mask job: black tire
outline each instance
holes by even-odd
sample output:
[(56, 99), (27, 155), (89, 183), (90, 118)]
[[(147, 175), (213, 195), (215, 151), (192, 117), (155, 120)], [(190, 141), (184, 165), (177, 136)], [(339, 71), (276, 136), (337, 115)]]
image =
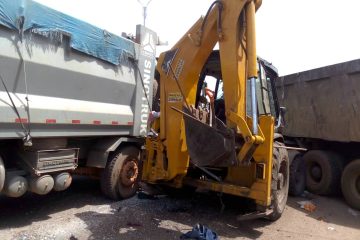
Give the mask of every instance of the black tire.
[(272, 191), (271, 195), (272, 201), (270, 208), (272, 209), (272, 213), (268, 216), (268, 220), (275, 221), (280, 218), (285, 208), (288, 196), (289, 184), (289, 159), (288, 154), (286, 149), (282, 148), (278, 148), (275, 146), (284, 146), (283, 142), (274, 141), (273, 156), (272, 182)]
[(340, 193), (340, 187), (341, 175), (343, 168), (343, 160), (341, 156), (336, 153), (327, 151), (315, 150), (311, 150), (304, 155), (304, 159), (306, 168), (306, 187), (310, 192), (321, 195), (334, 195)]
[(305, 188), (306, 179), (305, 172), (305, 163), (301, 154), (296, 154), (292, 160), (290, 166), (290, 171), (289, 190), (289, 194), (292, 196), (299, 196), (304, 192)]
[(156, 112), (159, 112), (160, 110), (160, 90), (158, 81), (154, 80), (153, 81), (153, 89), (152, 106), (152, 110)]
[(135, 195), (137, 191), (139, 186), (140, 174), (140, 169), (139, 165), (140, 161), (140, 151), (137, 147), (131, 146), (127, 146), (120, 149), (110, 156), (106, 166), (102, 173), (101, 182), (101, 189), (104, 194), (108, 197), (114, 200), (124, 199), (129, 198)]
[(355, 209), (360, 210), (360, 160), (355, 160), (351, 162), (345, 167), (345, 168), (343, 172), (341, 182), (343, 195), (346, 201), (351, 207)]

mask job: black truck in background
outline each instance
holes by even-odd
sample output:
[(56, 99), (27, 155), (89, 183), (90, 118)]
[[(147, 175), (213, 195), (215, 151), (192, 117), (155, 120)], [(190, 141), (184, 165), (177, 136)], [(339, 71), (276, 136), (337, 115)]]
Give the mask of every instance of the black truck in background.
[(351, 61), (284, 76), (278, 78), (276, 84), (280, 105), (286, 107), (284, 135), (288, 146), (306, 148), (307, 152), (293, 152), (290, 177), (290, 194), (295, 195), (301, 194), (305, 187), (312, 193), (323, 195), (331, 195), (342, 194), (349, 205), (353, 208), (360, 210), (360, 59)]

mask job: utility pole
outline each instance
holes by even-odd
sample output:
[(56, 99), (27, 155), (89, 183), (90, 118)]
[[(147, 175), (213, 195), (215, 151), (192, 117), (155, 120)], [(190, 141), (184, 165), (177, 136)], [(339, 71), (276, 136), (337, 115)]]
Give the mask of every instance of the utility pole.
[(137, 0), (141, 5), (143, 9), (143, 25), (145, 26), (147, 14), (147, 8), (152, 0)]

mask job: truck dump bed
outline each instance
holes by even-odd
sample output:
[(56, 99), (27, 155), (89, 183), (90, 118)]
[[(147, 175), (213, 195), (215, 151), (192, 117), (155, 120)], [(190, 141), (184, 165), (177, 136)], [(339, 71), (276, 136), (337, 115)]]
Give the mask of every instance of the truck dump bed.
[(139, 26), (138, 32), (143, 35), (136, 39), (146, 39), (149, 46), (141, 45), (122, 37), (113, 34), (29, 0), (0, 0), (0, 74), (3, 80), (0, 84), (0, 139), (23, 137), (26, 130), (30, 130), (33, 137), (86, 136), (131, 135), (137, 136), (146, 134), (147, 117), (151, 101), (152, 80), (155, 64), (155, 33)]
[(351, 61), (302, 72), (280, 77), (277, 82), (277, 88), (280, 104), (288, 109), (285, 116), (286, 125), (284, 133), (284, 136), (314, 138), (332, 141), (349, 142), (360, 142), (360, 59)]

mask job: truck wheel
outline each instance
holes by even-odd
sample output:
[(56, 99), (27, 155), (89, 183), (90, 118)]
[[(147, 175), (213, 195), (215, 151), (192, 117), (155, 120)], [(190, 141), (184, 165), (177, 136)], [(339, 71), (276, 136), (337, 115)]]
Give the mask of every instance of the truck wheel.
[[(285, 208), (288, 196), (289, 184), (289, 159), (288, 154), (286, 149), (274, 147), (273, 152), (273, 158), (272, 181), (272, 191), (271, 196), (272, 200), (271, 207), (270, 207), (273, 211), (268, 217), (269, 220), (274, 221), (280, 218)], [(282, 142), (275, 141), (274, 144), (276, 146), (284, 146)]]
[(101, 180), (101, 188), (103, 193), (108, 197), (114, 200), (124, 199), (129, 198), (135, 195), (138, 188), (139, 181), (140, 177), (139, 168), (140, 150), (133, 146), (129, 146), (121, 149), (110, 156), (106, 166), (103, 172)]
[(152, 110), (158, 112), (160, 111), (160, 90), (158, 82), (159, 81), (153, 80), (153, 91), (152, 106)]
[(0, 192), (1, 192), (4, 186), (5, 180), (5, 169), (3, 161), (1, 157), (0, 158)]
[(360, 160), (355, 160), (351, 162), (350, 162), (345, 168), (343, 172), (341, 182), (342, 190), (344, 197), (349, 205), (353, 208), (359, 210), (360, 210)]
[(306, 168), (306, 186), (309, 191), (316, 194), (323, 195), (330, 195), (340, 193), (340, 185), (341, 175), (343, 167), (343, 162), (341, 156), (335, 153), (326, 151), (316, 150), (311, 150), (304, 155), (304, 159)]
[(305, 184), (306, 180), (305, 175), (305, 164), (303, 158), (301, 154), (296, 154), (293, 158), (293, 159), (290, 166), (290, 173), (289, 190), (289, 194), (293, 196), (299, 196), (304, 192), (305, 188)]

